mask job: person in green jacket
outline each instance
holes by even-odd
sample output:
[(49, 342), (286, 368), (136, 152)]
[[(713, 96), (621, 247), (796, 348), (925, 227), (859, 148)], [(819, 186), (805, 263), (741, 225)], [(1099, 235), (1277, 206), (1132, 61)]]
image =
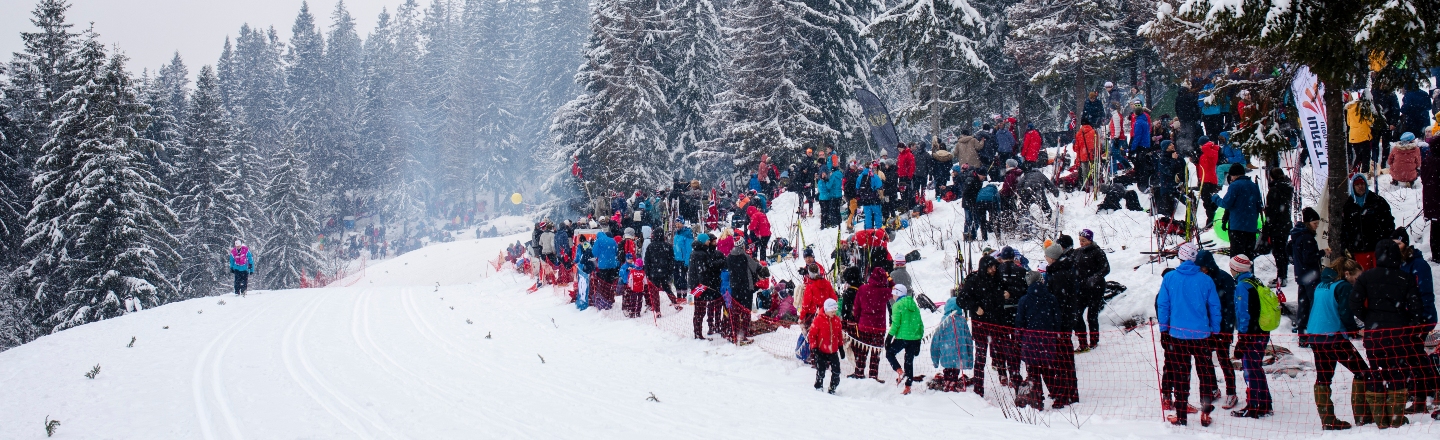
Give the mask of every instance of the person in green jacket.
[[(902, 394), (909, 394), (914, 380), (913, 360), (919, 353), (924, 330), (919, 309), (913, 297), (909, 295), (908, 290), (903, 284), (897, 284), (892, 289), (891, 319), (886, 346), (886, 357), (891, 367), (897, 371), (897, 385), (903, 383), (904, 387)], [(904, 350), (904, 359), (903, 370), (895, 355)]]

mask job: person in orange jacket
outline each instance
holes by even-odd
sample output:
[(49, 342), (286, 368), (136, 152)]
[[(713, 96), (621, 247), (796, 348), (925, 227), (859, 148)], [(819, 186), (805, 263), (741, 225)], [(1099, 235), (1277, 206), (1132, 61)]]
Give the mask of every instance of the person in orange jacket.
[(1073, 147), (1076, 157), (1076, 163), (1082, 184), (1084, 185), (1087, 179), (1093, 179), (1091, 172), (1096, 155), (1098, 146), (1098, 136), (1092, 125), (1092, 121), (1087, 118), (1082, 118), (1081, 125), (1075, 136)]
[(825, 300), (823, 304), (824, 312), (816, 317), (807, 334), (807, 340), (810, 345), (816, 360), (816, 380), (814, 386), (817, 391), (823, 388), (825, 371), (829, 370), (831, 378), (828, 393), (834, 395), (840, 379), (840, 360), (844, 355), (841, 349), (842, 336), (841, 329), (841, 322), (838, 316), (838, 302), (833, 298)]

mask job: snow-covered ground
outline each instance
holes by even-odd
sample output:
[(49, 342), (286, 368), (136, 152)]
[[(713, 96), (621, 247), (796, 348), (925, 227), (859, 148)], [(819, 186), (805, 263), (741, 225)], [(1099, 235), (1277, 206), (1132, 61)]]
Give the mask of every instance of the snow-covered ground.
[[(750, 348), (688, 338), (689, 310), (660, 319), (618, 320), (613, 312), (578, 311), (551, 287), (525, 294), (533, 279), (487, 264), (508, 244), (529, 239), (524, 232), (504, 237), (436, 244), (372, 265), (350, 287), (256, 292), (245, 298), (229, 296), (190, 300), (72, 329), (0, 354), (0, 439), (42, 438), (45, 417), (61, 421), (55, 438), (99, 439), (450, 438), (918, 438), (1101, 438), (1300, 437), (1318, 424), (1308, 392), (1314, 372), (1271, 377), (1280, 415), (1260, 421), (1243, 421), (1221, 414), (1213, 428), (1173, 429), (1159, 420), (1149, 329), (1127, 333), (1111, 327), (1099, 351), (1080, 355), (1082, 404), (1069, 411), (1047, 411), (1025, 424), (1005, 418), (1005, 406), (969, 393), (938, 393), (918, 387), (916, 395), (900, 396), (894, 384), (844, 379), (836, 397), (812, 390), (813, 371), (783, 353), (799, 333), (783, 328)], [(1130, 317), (1150, 317), (1161, 264), (1132, 269), (1146, 258), (1137, 251), (1149, 250), (1151, 218), (1142, 213), (1094, 214), (1094, 203), (1077, 194), (1064, 196), (1060, 229), (1072, 235), (1087, 227), (1111, 253), (1112, 279), (1131, 288), (1108, 307), (1101, 321), (1117, 324)], [(919, 291), (941, 302), (955, 281), (953, 258), (961, 225), (958, 204), (936, 204), (935, 213), (917, 221), (891, 245), (896, 256), (918, 248), (925, 258), (909, 266)], [(837, 231), (819, 229), (814, 217), (795, 225), (793, 194), (777, 198), (771, 217), (776, 236), (815, 244), (819, 255), (830, 255)], [(1420, 438), (1437, 432), (1428, 417), (1411, 416), (1418, 425), (1399, 432), (1380, 432), (1372, 426), (1333, 436), (1346, 438)], [(1402, 225), (1418, 211), (1418, 190), (1394, 188), (1381, 183)], [(1008, 242), (1036, 262), (1041, 258), (1038, 243)], [(1349, 418), (1348, 390), (1336, 385), (1340, 416)], [(1263, 280), (1274, 276), (1273, 260), (1263, 256), (1256, 264)], [(794, 260), (778, 264), (777, 276), (793, 277)], [(102, 371), (92, 380), (82, 375), (98, 364)], [(926, 350), (915, 364), (932, 367)], [(927, 324), (934, 325), (940, 315), (926, 312)], [(1424, 237), (1421, 226), (1411, 236)]]

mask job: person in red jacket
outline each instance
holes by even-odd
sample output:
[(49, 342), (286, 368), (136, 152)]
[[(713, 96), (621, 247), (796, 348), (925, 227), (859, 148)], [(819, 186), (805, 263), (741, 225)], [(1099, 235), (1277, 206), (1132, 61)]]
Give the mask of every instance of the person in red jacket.
[(1044, 165), (1039, 162), (1039, 154), (1043, 146), (1043, 140), (1039, 131), (1034, 128), (1033, 124), (1027, 124), (1027, 130), (1024, 136), (1022, 146), (1022, 154), (1023, 158), (1026, 163), (1027, 168), (1036, 168)]
[(801, 300), (802, 301), (801, 310), (798, 311), (799, 321), (802, 325), (807, 327), (811, 325), (811, 320), (823, 313), (822, 308), (826, 301), (838, 299), (837, 294), (830, 282), (823, 278), (823, 271), (818, 264), (807, 264), (805, 272), (804, 289)]
[(1081, 188), (1087, 187), (1093, 182), (1095, 177), (1091, 174), (1096, 156), (1098, 145), (1098, 136), (1092, 125), (1092, 121), (1087, 118), (1082, 118), (1081, 126), (1076, 133), (1073, 147), (1076, 157), (1076, 165), (1080, 176)]
[(824, 312), (816, 317), (807, 334), (807, 339), (816, 360), (816, 378), (814, 386), (817, 391), (823, 388), (825, 371), (829, 370), (831, 374), (830, 385), (828, 389), (828, 394), (835, 394), (840, 378), (840, 357), (844, 355), (841, 349), (842, 333), (837, 301), (833, 298), (824, 300), (823, 307)]
[(899, 151), (897, 158), (896, 169), (896, 173), (899, 180), (898, 183), (901, 194), (901, 200), (906, 201), (905, 208), (911, 205), (915, 199), (915, 189), (916, 185), (914, 179), (916, 171), (915, 157), (912, 151), (902, 143), (897, 147)]
[(748, 228), (755, 241), (757, 260), (763, 261), (767, 261), (767, 253), (771, 236), (771, 226), (765, 213), (752, 204), (745, 209), (750, 221)]
[(887, 330), (888, 303), (892, 284), (883, 268), (873, 268), (865, 284), (857, 292), (853, 312), (857, 321), (855, 338), (857, 342), (852, 344), (851, 350), (855, 357), (856, 368), (851, 377), (856, 378), (868, 377), (882, 383), (878, 376), (878, 370), (884, 336)]
[(1201, 135), (1196, 143), (1201, 144), (1201, 153), (1198, 159), (1197, 168), (1197, 176), (1201, 186), (1200, 198), (1206, 211), (1205, 217), (1205, 224), (1208, 228), (1213, 221), (1218, 206), (1211, 200), (1211, 196), (1218, 193), (1219, 187), (1216, 167), (1217, 169), (1221, 148), (1213, 142), (1209, 142), (1207, 137)]

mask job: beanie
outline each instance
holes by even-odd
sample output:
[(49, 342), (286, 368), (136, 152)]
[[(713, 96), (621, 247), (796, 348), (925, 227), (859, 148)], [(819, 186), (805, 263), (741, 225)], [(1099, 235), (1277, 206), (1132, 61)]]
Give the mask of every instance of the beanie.
[(1232, 257), (1230, 265), (1230, 271), (1237, 273), (1243, 273), (1250, 272), (1252, 267), (1252, 262), (1246, 255), (1237, 255)]
[(832, 312), (836, 312), (838, 309), (838, 304), (835, 299), (826, 299), (823, 305), (824, 311), (828, 313)]
[(1062, 255), (1064, 250), (1061, 246), (1057, 244), (1053, 244), (1045, 249), (1044, 254), (1047, 259), (1051, 259), (1058, 260)]
[(1195, 259), (1198, 249), (1194, 243), (1190, 242), (1186, 242), (1181, 244), (1177, 250), (1177, 257), (1182, 261), (1192, 261)]
[(1094, 232), (1088, 229), (1083, 229), (1079, 234), (1080, 236), (1088, 240), (1093, 241), (1094, 237)]
[(1391, 238), (1400, 242), (1408, 246), (1410, 244), (1409, 239), (1408, 230), (1404, 227), (1400, 227), (1395, 230)]
[(1309, 207), (1305, 207), (1302, 211), (1302, 222), (1307, 223), (1314, 221), (1320, 220), (1319, 214), (1313, 208)]
[(1246, 166), (1242, 164), (1232, 164), (1229, 168), (1227, 174), (1228, 176), (1237, 177), (1246, 175), (1247, 171)]
[(998, 259), (1006, 260), (1015, 259), (1016, 253), (1014, 249), (1008, 246), (1002, 248), (997, 256)]
[(1018, 167), (1018, 162), (1014, 159), (1007, 159), (1006, 162), (1006, 167), (1009, 168), (1014, 168)]
[(893, 288), (891, 294), (896, 297), (901, 297), (907, 295), (908, 291), (907, 287), (903, 284), (896, 284)]
[(1062, 235), (1054, 242), (1059, 245), (1064, 249), (1068, 250), (1074, 248), (1074, 242), (1073, 238), (1068, 235)]
[(706, 233), (701, 233), (696, 237), (695, 242), (702, 244), (708, 243), (711, 238), (710, 234)]

